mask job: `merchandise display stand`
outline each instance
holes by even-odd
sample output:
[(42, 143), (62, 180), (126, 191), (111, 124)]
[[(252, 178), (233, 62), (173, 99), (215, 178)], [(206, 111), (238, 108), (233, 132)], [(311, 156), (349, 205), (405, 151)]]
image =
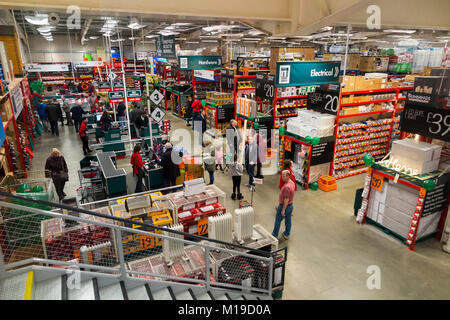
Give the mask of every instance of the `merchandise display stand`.
[(234, 105), (232, 102), (232, 95), (228, 93), (216, 92), (207, 92), (205, 111), (206, 115), (206, 125), (207, 129), (215, 129), (219, 132), (224, 136), (226, 135), (226, 128), (229, 124), (230, 120), (234, 119)]
[[(446, 146), (450, 140), (449, 130), (442, 129), (437, 133), (434, 127), (435, 122), (427, 122), (426, 117), (434, 118), (438, 115), (443, 118), (450, 117), (450, 111), (444, 107), (448, 98), (424, 93), (412, 92), (408, 94), (400, 125), (402, 131), (416, 134), (414, 139), (395, 141), (390, 153), (391, 159), (372, 164), (368, 171), (362, 195), (362, 203), (357, 213), (357, 221), (361, 223), (367, 222), (375, 226), (404, 243), (410, 250), (414, 250), (417, 242), (422, 241), (434, 236), (440, 239), (442, 235), (450, 201), (450, 162), (448, 158), (448, 150)], [(370, 161), (369, 157), (364, 159)]]
[[(376, 82), (373, 89), (351, 91), (341, 89), (339, 96), (339, 103), (336, 120), (335, 132), (336, 142), (335, 153), (331, 169), (329, 174), (339, 179), (359, 174), (366, 172), (362, 158), (368, 151), (377, 159), (382, 159), (389, 151), (390, 145), (392, 138), (399, 135), (398, 128), (399, 114), (403, 109), (407, 91), (414, 88), (409, 86), (379, 89)], [(369, 84), (355, 85), (349, 85), (347, 82), (346, 87), (354, 88), (360, 86), (369, 86)], [(359, 78), (346, 76), (346, 82), (348, 79)], [(381, 87), (381, 81), (377, 84)]]
[(331, 136), (320, 138), (320, 143), (316, 145), (306, 141), (304, 138), (289, 132), (287, 132), (281, 136), (283, 142), (280, 148), (282, 150), (280, 159), (281, 164), (284, 163), (284, 160), (289, 159), (293, 161), (293, 169), (296, 180), (304, 190), (308, 190), (310, 182), (317, 182), (321, 176), (328, 174), (330, 165), (332, 160), (334, 145), (334, 136)]

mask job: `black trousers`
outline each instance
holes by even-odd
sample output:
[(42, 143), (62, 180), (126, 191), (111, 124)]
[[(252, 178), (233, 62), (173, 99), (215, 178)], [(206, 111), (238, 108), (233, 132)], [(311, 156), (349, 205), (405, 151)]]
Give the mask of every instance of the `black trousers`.
[(55, 135), (59, 136), (58, 121), (50, 121), (50, 123), (52, 135), (57, 134)]
[(241, 181), (241, 176), (232, 176), (233, 188), (233, 194), (239, 194), (241, 193), (240, 189)]
[(256, 173), (256, 177), (259, 178), (262, 176), (262, 163), (257, 163), (256, 170), (257, 168)]
[(81, 138), (83, 145), (83, 147), (82, 145), (84, 155), (85, 155), (91, 151), (89, 148), (88, 143), (88, 138), (86, 135), (85, 137), (81, 137)]
[(75, 131), (78, 133), (79, 130), (82, 122), (82, 120), (73, 120), (75, 128)]
[(60, 202), (64, 197), (64, 187), (66, 182), (64, 181), (58, 181), (53, 179), (53, 183), (55, 187), (56, 192), (58, 196)]

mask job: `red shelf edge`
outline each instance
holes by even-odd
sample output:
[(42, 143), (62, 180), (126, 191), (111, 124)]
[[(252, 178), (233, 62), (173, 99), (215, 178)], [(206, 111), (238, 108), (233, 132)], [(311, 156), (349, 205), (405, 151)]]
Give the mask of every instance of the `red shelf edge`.
[(360, 105), (364, 105), (374, 103), (378, 103), (393, 102), (397, 100), (395, 99), (388, 99), (386, 100), (368, 101), (355, 103), (341, 104), (341, 107), (347, 107)]
[(347, 115), (338, 115), (338, 118), (345, 118), (361, 116), (376, 114), (379, 114), (383, 113), (392, 112), (396, 110), (383, 110), (381, 111), (376, 111), (372, 112), (362, 113)]

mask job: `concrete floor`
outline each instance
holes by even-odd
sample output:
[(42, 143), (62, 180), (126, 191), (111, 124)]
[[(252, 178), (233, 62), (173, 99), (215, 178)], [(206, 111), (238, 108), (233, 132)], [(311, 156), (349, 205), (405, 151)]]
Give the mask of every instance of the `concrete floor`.
[[(283, 299), (450, 299), (450, 255), (443, 252), (437, 239), (431, 239), (418, 244), (415, 252), (411, 252), (402, 244), (372, 226), (356, 224), (353, 212), (353, 205), (355, 190), (363, 186), (364, 175), (338, 180), (338, 190), (326, 193), (321, 191), (298, 191), (295, 197), (293, 223), (290, 241), (280, 240), (280, 247), (288, 246), (288, 256)], [(68, 162), (70, 179), (64, 191), (70, 196), (76, 196), (75, 189), (79, 187), (77, 172), (79, 168), (79, 161), (83, 158), (81, 142), (73, 127), (63, 126), (59, 139), (46, 133), (36, 142), (35, 154), (32, 170), (42, 170), (52, 147), (58, 147)], [(254, 196), (255, 222), (272, 231), (277, 200), (279, 176), (265, 176), (263, 185), (257, 186)], [(229, 198), (232, 187), (231, 178), (226, 174), (215, 172), (215, 184), (227, 193), (226, 208), (232, 212), (238, 206), (238, 202)], [(381, 289), (367, 289), (367, 281), (372, 274), (367, 273), (367, 268), (374, 265), (379, 266), (381, 274)], [(184, 121), (167, 114), (172, 123), (172, 129), (185, 128)], [(129, 159), (119, 160), (118, 165), (131, 172)], [(245, 199), (249, 200), (251, 195), (248, 188), (242, 186)], [(127, 186), (130, 192), (134, 191), (134, 182), (129, 178), (132, 184)], [(248, 182), (248, 176), (244, 174), (242, 185)]]

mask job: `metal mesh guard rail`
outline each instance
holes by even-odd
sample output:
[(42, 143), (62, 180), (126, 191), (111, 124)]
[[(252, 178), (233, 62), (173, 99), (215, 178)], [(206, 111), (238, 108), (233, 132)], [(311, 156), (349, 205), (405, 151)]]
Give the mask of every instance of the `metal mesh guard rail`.
[[(147, 224), (145, 222), (125, 220), (97, 212), (78, 209), (79, 217), (48, 210), (55, 208), (73, 211), (75, 208), (0, 192), (7, 202), (0, 201), (0, 274), (3, 270), (11, 270), (30, 264), (37, 264), (60, 268), (72, 268), (76, 266), (84, 270), (134, 277), (203, 285), (210, 287), (228, 288), (269, 295), (271, 291), (274, 265), (272, 255), (262, 250), (263, 255), (247, 254), (256, 250), (209, 239)], [(202, 242), (194, 242), (186, 239), (193, 238)], [(215, 242), (216, 246), (211, 246), (210, 242)], [(234, 245), (235, 250), (227, 249)]]

